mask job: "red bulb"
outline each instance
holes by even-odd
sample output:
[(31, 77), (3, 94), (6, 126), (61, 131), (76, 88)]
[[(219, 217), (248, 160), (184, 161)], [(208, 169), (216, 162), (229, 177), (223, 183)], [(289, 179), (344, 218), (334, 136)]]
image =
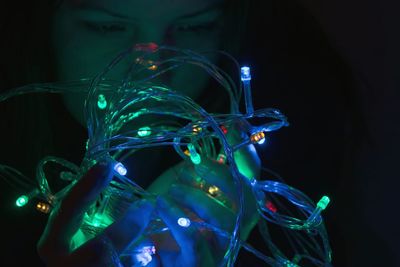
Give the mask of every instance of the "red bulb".
[(277, 209), (273, 203), (269, 201), (267, 201), (265, 205), (266, 207), (267, 208), (274, 213), (277, 212)]
[(227, 134), (228, 130), (227, 129), (224, 125), (220, 125), (220, 128), (224, 134)]
[(153, 52), (154, 52), (159, 48), (157, 44), (152, 42), (150, 43), (143, 43), (135, 44), (134, 48), (136, 51)]

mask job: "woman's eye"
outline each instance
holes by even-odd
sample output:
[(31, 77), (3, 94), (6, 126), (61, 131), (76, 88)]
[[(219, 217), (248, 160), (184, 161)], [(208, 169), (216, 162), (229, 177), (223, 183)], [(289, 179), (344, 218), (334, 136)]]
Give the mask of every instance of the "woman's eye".
[(192, 32), (196, 33), (203, 32), (210, 32), (216, 29), (217, 27), (218, 26), (216, 21), (211, 21), (213, 22), (209, 22), (200, 24), (189, 24), (177, 25), (175, 28), (176, 31), (181, 32)]
[(89, 22), (85, 22), (85, 25), (91, 30), (101, 33), (105, 34), (108, 33), (113, 33), (122, 32), (126, 31), (126, 26), (116, 23), (105, 23)]

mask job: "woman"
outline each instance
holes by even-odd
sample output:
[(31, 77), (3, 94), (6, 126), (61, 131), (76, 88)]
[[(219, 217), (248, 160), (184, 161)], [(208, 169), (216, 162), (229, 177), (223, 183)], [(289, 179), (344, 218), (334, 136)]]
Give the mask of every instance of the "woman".
[[(43, 3), (41, 12), (49, 12), (50, 17), (41, 15), (39, 20), (33, 10), (35, 31), (42, 33), (46, 40), (39, 40), (48, 48), (49, 55), (42, 56), (41, 60), (52, 58), (46, 65), (53, 70), (47, 73), (51, 79), (59, 81), (93, 77), (122, 50), (136, 43), (153, 42), (183, 48), (207, 51), (222, 49), (234, 52), (238, 49), (234, 44), (240, 37), (239, 31), (244, 17), (242, 13), (246, 5), (239, 1), (232, 2), (211, 0), (207, 1), (171, 1), (166, 8), (166, 1), (62, 1), (52, 7)], [(160, 211), (163, 220), (171, 230), (173, 240), (182, 250), (172, 258), (163, 255), (162, 248), (158, 253), (162, 263), (169, 266), (216, 265), (222, 256), (214, 251), (223, 251), (225, 244), (212, 248), (210, 241), (202, 236), (176, 227), (176, 219), (184, 215), (183, 208), (191, 210), (207, 222), (230, 231), (234, 222), (234, 211), (217, 205), (206, 192), (183, 185), (175, 184), (170, 188), (163, 185), (176, 181), (176, 172), (194, 174), (194, 168), (180, 163), (162, 175), (166, 169), (177, 163), (176, 159), (160, 161), (172, 152), (145, 152), (146, 160), (141, 160), (143, 154), (136, 156), (132, 164), (141, 185), (156, 193), (166, 196), (155, 203), (145, 202), (131, 208), (120, 221), (107, 228), (107, 239), (102, 235), (73, 251), (70, 244), (84, 213), (109, 182), (110, 166), (95, 166), (74, 188), (52, 213), (38, 246), (40, 256), (48, 266), (108, 266), (116, 257), (109, 252), (120, 254), (126, 246), (139, 236), (150, 220), (149, 216), (155, 208)], [(25, 98), (27, 102), (36, 107), (30, 110), (35, 125), (41, 120), (40, 130), (33, 129), (38, 125), (24, 126), (35, 141), (23, 139), (19, 146), (34, 152), (26, 154), (28, 158), (15, 160), (9, 152), (4, 162), (20, 163), (25, 173), (32, 173), (35, 162), (46, 154), (55, 154), (78, 162), (83, 153), (84, 132), (83, 103), (86, 96), (84, 92), (80, 93), (65, 92), (62, 96), (62, 104), (58, 98)], [(163, 78), (162, 82), (167, 83), (173, 88), (195, 99), (204, 100), (211, 93), (204, 90), (209, 81), (207, 74), (193, 67), (185, 67)], [(202, 173), (202, 178), (206, 180), (219, 178), (222, 188), (233, 188), (227, 168), (206, 159), (202, 164), (202, 170), (197, 170), (195, 174)], [(251, 168), (246, 174), (249, 178), (258, 176), (258, 160), (254, 153), (247, 150), (242, 154), (246, 156)], [(258, 219), (253, 208), (247, 217), (242, 235), (246, 238)], [(17, 104), (11, 103), (9, 109), (17, 107), (18, 113), (11, 111), (14, 115), (25, 114)], [(118, 68), (112, 77), (117, 79), (124, 71)], [(21, 157), (14, 144), (9, 145), (14, 149), (16, 159)], [(46, 30), (50, 31), (51, 38), (46, 38)], [(216, 63), (219, 59), (215, 56), (210, 59)], [(215, 107), (221, 101), (216, 98)], [(160, 55), (159, 60), (169, 55)], [(14, 125), (19, 119), (10, 121)], [(27, 132), (19, 128), (18, 133)], [(36, 113), (42, 120), (35, 118)], [(65, 134), (66, 128), (71, 135)], [(16, 100), (21, 104), (23, 100)]]

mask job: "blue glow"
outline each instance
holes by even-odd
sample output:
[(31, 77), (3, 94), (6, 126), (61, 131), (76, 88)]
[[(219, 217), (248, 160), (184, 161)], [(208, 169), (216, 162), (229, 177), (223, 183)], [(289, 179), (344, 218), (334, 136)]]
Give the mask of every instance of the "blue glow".
[(114, 166), (114, 170), (121, 175), (124, 176), (127, 174), (127, 170), (122, 163), (118, 162), (120, 163), (118, 163)]
[(241, 68), (241, 80), (244, 81), (250, 81), (251, 79), (250, 68), (246, 66), (242, 67)]

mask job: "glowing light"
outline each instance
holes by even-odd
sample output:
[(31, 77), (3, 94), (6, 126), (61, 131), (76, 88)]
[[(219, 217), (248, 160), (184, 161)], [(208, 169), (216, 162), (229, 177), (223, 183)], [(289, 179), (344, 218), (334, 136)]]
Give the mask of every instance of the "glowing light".
[(241, 68), (241, 80), (244, 81), (250, 81), (251, 79), (250, 68), (246, 66), (242, 67)]
[(191, 223), (190, 219), (182, 217), (180, 218), (179, 218), (177, 222), (181, 227), (185, 227), (185, 228), (189, 227)]
[(41, 212), (46, 213), (46, 214), (49, 213), (50, 209), (50, 205), (48, 203), (38, 202), (36, 205), (36, 209)]
[(267, 201), (265, 205), (266, 207), (267, 208), (272, 212), (274, 213), (277, 212), (277, 209), (273, 203), (269, 201)]
[(220, 128), (224, 134), (227, 134), (228, 132), (227, 128), (223, 125), (220, 125)]
[(250, 139), (253, 144), (257, 143), (258, 144), (263, 144), (265, 141), (265, 136), (264, 132), (259, 132), (252, 134), (250, 137)]
[(16, 201), (16, 205), (19, 207), (22, 207), (26, 205), (27, 204), (29, 199), (28, 196), (24, 195), (20, 196)]
[(197, 152), (194, 146), (190, 143), (188, 146), (189, 154), (190, 152), (190, 157), (192, 162), (197, 165), (201, 163), (201, 158), (199, 154)]
[(99, 94), (98, 96), (98, 100), (97, 102), (98, 108), (103, 110), (104, 109), (107, 107), (107, 102), (105, 96), (103, 94)]
[(152, 255), (154, 255), (156, 251), (155, 246), (144, 246), (135, 256), (137, 261), (142, 265), (140, 266), (147, 266), (149, 262), (153, 261), (152, 260)]
[(323, 196), (317, 204), (318, 205), (316, 206), (322, 210), (326, 209), (326, 208), (328, 205), (330, 201), (330, 198), (327, 196)]
[(199, 133), (203, 130), (202, 129), (199, 125), (194, 125), (192, 126), (193, 134), (195, 134)]
[(153, 52), (154, 52), (159, 48), (157, 44), (155, 43), (140, 43), (135, 45), (134, 47), (136, 51)]
[(154, 71), (158, 69), (158, 66), (154, 64), (150, 66), (149, 65), (148, 69)]
[(214, 197), (217, 196), (220, 190), (219, 189), (217, 186), (213, 185), (214, 186), (210, 186), (208, 189), (208, 193), (212, 196)]
[(119, 174), (123, 176), (125, 176), (127, 174), (127, 170), (123, 164), (119, 162), (114, 166), (114, 170)]
[(217, 158), (217, 162), (221, 164), (225, 164), (226, 160), (226, 156), (224, 154), (220, 153)]
[(146, 126), (147, 127), (143, 127), (138, 130), (138, 132), (137, 132), (140, 137), (145, 137), (151, 135), (151, 128)]

